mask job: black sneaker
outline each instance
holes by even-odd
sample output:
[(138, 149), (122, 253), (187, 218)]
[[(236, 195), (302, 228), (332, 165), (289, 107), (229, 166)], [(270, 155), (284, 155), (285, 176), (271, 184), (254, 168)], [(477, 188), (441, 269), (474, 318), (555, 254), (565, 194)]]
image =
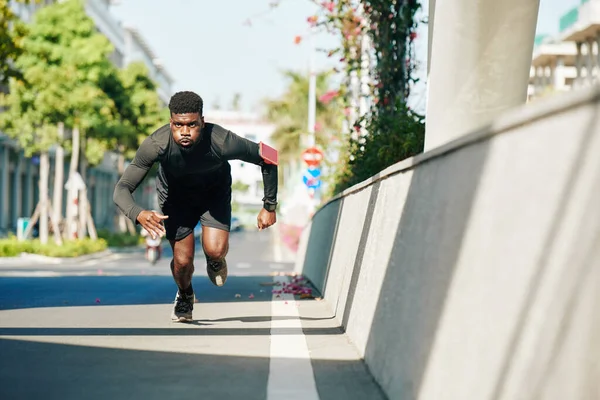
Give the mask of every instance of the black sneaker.
[(173, 311), (171, 318), (173, 322), (192, 322), (192, 314), (195, 298), (194, 294), (188, 296), (180, 293), (178, 290), (175, 300)]
[(227, 274), (228, 272), (226, 260), (224, 259), (219, 261), (209, 260), (207, 262), (207, 273), (209, 278), (213, 284), (220, 287), (224, 285), (227, 278)]

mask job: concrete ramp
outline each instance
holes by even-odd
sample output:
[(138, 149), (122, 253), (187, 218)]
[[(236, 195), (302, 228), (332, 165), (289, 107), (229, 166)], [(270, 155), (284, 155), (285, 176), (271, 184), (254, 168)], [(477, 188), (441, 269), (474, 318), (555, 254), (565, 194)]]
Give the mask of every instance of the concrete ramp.
[(370, 179), (343, 192), (319, 210), (302, 235), (296, 270), (310, 278), (323, 292), (325, 300), (389, 399), (456, 400), (545, 399), (599, 399), (600, 391), (600, 86), (569, 93), (515, 109), (490, 125), (446, 145), (394, 165)]

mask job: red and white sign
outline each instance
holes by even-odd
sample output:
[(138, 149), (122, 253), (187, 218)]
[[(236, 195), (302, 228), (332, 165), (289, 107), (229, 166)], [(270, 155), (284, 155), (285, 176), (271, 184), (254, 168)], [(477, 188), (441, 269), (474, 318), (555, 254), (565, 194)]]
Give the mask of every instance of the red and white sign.
[(312, 147), (307, 149), (302, 152), (302, 158), (305, 163), (309, 166), (317, 166), (320, 164), (324, 157), (323, 153), (317, 148), (316, 147)]

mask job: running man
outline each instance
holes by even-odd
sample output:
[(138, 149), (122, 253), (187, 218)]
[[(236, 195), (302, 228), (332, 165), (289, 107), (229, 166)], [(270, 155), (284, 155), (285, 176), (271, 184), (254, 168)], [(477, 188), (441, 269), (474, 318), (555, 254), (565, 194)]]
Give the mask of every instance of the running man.
[[(262, 230), (276, 223), (278, 176), (277, 166), (262, 159), (259, 150), (259, 144), (241, 137), (217, 124), (205, 123), (203, 115), (203, 99), (192, 91), (183, 91), (173, 95), (169, 102), (170, 122), (158, 129), (145, 139), (138, 149), (134, 158), (116, 185), (113, 197), (115, 203), (129, 219), (145, 228), (153, 237), (166, 236), (173, 250), (173, 258), (170, 265), (173, 277), (178, 289), (171, 319), (175, 322), (191, 322), (195, 297), (192, 282), (194, 263), (195, 242), (193, 231), (199, 220), (202, 225), (202, 244), (206, 259), (208, 277), (215, 286), (223, 286), (227, 278), (227, 264), (225, 258), (228, 252), (231, 217), (231, 169), (228, 160), (240, 160), (261, 166), (264, 186), (263, 207), (257, 216), (257, 227)], [(136, 204), (132, 194), (143, 180), (154, 163), (159, 163), (156, 185), (161, 212), (146, 210)]]

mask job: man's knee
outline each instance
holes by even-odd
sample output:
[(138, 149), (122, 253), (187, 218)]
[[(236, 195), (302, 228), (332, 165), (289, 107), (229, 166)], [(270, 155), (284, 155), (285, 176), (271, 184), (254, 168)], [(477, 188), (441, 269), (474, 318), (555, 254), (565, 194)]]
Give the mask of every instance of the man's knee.
[(216, 260), (224, 258), (227, 254), (228, 246), (226, 242), (221, 243), (208, 243), (204, 245), (204, 252), (206, 256), (210, 259)]
[(193, 264), (193, 253), (192, 253), (180, 251), (179, 252), (175, 252), (173, 256), (173, 261), (176, 267), (181, 268), (191, 267)]

